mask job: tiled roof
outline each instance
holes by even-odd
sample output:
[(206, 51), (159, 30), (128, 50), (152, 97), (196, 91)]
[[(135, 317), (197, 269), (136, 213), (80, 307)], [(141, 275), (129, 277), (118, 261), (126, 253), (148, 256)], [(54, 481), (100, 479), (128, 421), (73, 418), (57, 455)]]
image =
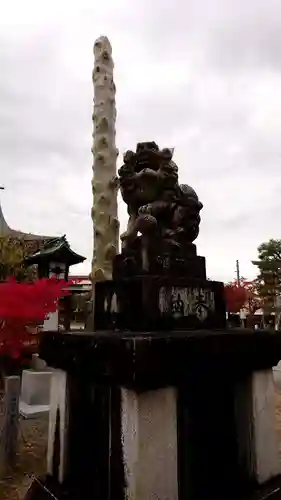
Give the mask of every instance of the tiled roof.
[(26, 262), (33, 263), (37, 263), (41, 261), (41, 259), (47, 258), (51, 256), (56, 260), (58, 259), (64, 259), (61, 261), (69, 262), (70, 265), (77, 264), (87, 259), (72, 250), (67, 240), (65, 235), (57, 238), (52, 238), (46, 241), (40, 249), (26, 259)]
[(25, 240), (44, 240), (54, 238), (50, 236), (38, 235), (37, 235), (30, 233), (26, 233), (12, 229), (10, 227), (6, 221), (3, 213), (1, 203), (0, 204), (0, 237), (7, 236), (8, 236), (16, 238), (22, 238)]

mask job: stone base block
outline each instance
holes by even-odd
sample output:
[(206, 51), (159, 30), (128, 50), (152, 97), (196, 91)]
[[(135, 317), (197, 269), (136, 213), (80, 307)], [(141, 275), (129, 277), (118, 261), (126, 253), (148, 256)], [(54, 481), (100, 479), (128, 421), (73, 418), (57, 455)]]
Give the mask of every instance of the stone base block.
[(159, 255), (149, 256), (149, 269), (148, 273), (142, 269), (141, 253), (140, 251), (138, 256), (133, 254), (129, 255), (125, 252), (115, 257), (113, 272), (113, 278), (118, 280), (135, 276), (157, 275), (176, 276), (180, 277), (187, 276), (190, 278), (201, 279), (206, 279), (206, 267), (205, 258), (196, 255), (196, 247), (194, 255), (185, 256), (182, 258), (165, 254)]
[(125, 477), (125, 498), (129, 498), (153, 500), (178, 500), (177, 431), (177, 390), (171, 387), (155, 391), (150, 391), (141, 394), (125, 389), (121, 390), (122, 461), (124, 465)]
[(174, 278), (146, 276), (118, 281), (104, 281), (96, 284), (95, 305), (95, 329), (100, 330), (113, 330), (150, 331), (225, 328), (226, 318), (223, 284), (219, 282), (205, 280), (181, 278)]
[[(57, 377), (52, 397), (53, 408), (49, 435), (48, 458), (48, 473), (53, 479), (52, 486), (45, 482), (55, 499), (75, 500), (93, 497), (97, 500), (123, 500), (127, 498), (135, 500), (207, 500), (242, 500), (281, 499), (281, 482), (274, 441), (272, 366), (279, 362), (281, 350), (281, 334), (240, 329), (239, 330), (151, 332), (106, 332), (59, 334), (48, 332), (41, 340), (40, 354), (47, 364), (55, 368)], [(35, 495), (26, 500), (46, 500)]]
[(29, 405), (21, 401), (20, 400), (19, 407), (20, 415), (26, 419), (28, 419), (37, 418), (45, 415), (48, 416), (50, 410), (50, 406), (48, 405)]
[(50, 390), (51, 384), (52, 370), (41, 371), (27, 370), (22, 371), (22, 378), (21, 395), (20, 400), (27, 405), (50, 405)]
[[(66, 491), (63, 487), (58, 484), (49, 484), (49, 481), (44, 479), (43, 480), (35, 478), (26, 495), (23, 500), (80, 500), (81, 498), (80, 493), (75, 492), (70, 490)], [(241, 497), (240, 495), (234, 500), (281, 500), (281, 479), (279, 478), (276, 480), (272, 481), (248, 495)], [(92, 494), (89, 494), (89, 497), (83, 495), (83, 499), (90, 498)], [(228, 491), (226, 491), (225, 499), (229, 498), (228, 495)], [(97, 500), (102, 500), (102, 497), (96, 497)], [(229, 489), (231, 489), (231, 485), (229, 485)], [(201, 500), (207, 500), (206, 499), (199, 499)]]

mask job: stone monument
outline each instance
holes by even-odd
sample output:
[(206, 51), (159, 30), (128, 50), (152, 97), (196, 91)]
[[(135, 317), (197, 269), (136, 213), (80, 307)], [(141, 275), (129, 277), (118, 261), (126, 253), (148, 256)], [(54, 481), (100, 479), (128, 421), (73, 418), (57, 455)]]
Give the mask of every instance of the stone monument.
[(113, 279), (96, 283), (95, 304), (95, 333), (61, 334), (48, 332), (41, 342), (40, 357), (55, 369), (53, 377), (46, 477), (35, 479), (25, 500), (76, 500), (92, 496), (96, 499), (123, 500), (204, 500), (279, 499), (281, 494), (281, 473), (274, 419), (275, 414), (272, 369), (281, 357), (281, 334), (261, 331), (226, 329), (223, 284), (206, 280), (205, 259), (197, 256), (194, 241), (198, 234), (202, 205), (192, 187), (179, 184), (177, 169), (169, 149), (160, 150), (154, 142), (138, 144), (136, 153), (126, 153), (124, 164), (119, 171), (121, 191), (129, 212), (128, 228), (122, 236), (122, 252), (113, 258)]
[(205, 258), (198, 256), (194, 242), (199, 233), (200, 213), (203, 206), (193, 188), (185, 184), (179, 184), (177, 165), (172, 161), (172, 151), (167, 148), (160, 150), (155, 141), (137, 144), (136, 152), (128, 151), (124, 156), (124, 164), (119, 171), (121, 194), (128, 208), (129, 219), (126, 232), (121, 235), (122, 252), (113, 259), (113, 281), (106, 281), (97, 284), (95, 319), (97, 329), (135, 329), (147, 330), (195, 328), (225, 327), (225, 308), (222, 283), (206, 280)]
[[(95, 170), (95, 209), (93, 213), (97, 243), (93, 269), (93, 279), (95, 283), (95, 331), (66, 334), (46, 331), (40, 346), (40, 355), (54, 370), (51, 393), (51, 405), (46, 476), (35, 479), (26, 496), (26, 500), (77, 500), (92, 497), (96, 500), (224, 500), (281, 499), (281, 479), (274, 419), (274, 391), (272, 369), (281, 358), (281, 334), (261, 331), (226, 329), (223, 283), (206, 280), (205, 259), (197, 255), (194, 242), (198, 234), (202, 204), (192, 187), (179, 184), (177, 167), (173, 161), (171, 149), (161, 149), (153, 142), (139, 143), (135, 152), (127, 152), (119, 172), (121, 192), (129, 213), (128, 228), (122, 236), (122, 249), (120, 255), (116, 255), (117, 224), (115, 198), (118, 181), (114, 175), (115, 151), (106, 170), (104, 162), (111, 149), (103, 134), (99, 143), (96, 130), (96, 154), (100, 146), (104, 147), (99, 170)], [(111, 58), (107, 50), (103, 56), (105, 66)], [(103, 65), (96, 67), (99, 79), (104, 70)], [(103, 46), (100, 42), (95, 49), (100, 55)], [(110, 128), (106, 119), (101, 127)]]

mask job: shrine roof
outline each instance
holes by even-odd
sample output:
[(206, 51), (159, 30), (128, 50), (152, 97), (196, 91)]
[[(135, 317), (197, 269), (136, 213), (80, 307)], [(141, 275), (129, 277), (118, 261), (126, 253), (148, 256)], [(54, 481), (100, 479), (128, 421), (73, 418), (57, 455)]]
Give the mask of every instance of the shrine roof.
[(72, 250), (67, 240), (65, 235), (61, 237), (53, 238), (48, 240), (43, 244), (42, 248), (37, 251), (26, 259), (27, 264), (37, 264), (45, 260), (45, 261), (52, 260), (59, 263), (66, 263), (70, 265), (77, 264), (83, 262), (86, 258), (78, 254)]
[(0, 237), (22, 238), (27, 241), (32, 241), (36, 240), (37, 241), (48, 240), (54, 237), (51, 236), (39, 235), (38, 235), (30, 233), (27, 233), (10, 228), (4, 216), (1, 204), (0, 202)]

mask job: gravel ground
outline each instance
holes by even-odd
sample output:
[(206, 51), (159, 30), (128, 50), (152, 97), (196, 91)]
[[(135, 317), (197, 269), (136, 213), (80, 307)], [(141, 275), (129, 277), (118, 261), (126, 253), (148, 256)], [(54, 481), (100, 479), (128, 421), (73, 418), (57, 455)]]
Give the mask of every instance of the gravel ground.
[(277, 435), (279, 446), (279, 451), (280, 461), (281, 459), (281, 390), (277, 388), (276, 393), (276, 417), (277, 431)]
[(19, 447), (14, 469), (7, 472), (0, 482), (0, 500), (22, 500), (32, 480), (32, 476), (44, 474), (46, 469), (46, 454), (47, 446), (48, 424), (48, 416), (30, 420), (20, 418), (19, 439)]
[[(5, 477), (0, 480), (0, 500), (23, 500), (25, 494), (32, 480), (32, 475), (40, 475), (45, 473), (46, 467), (47, 434), (48, 432), (48, 417), (44, 416), (37, 419), (28, 420), (20, 419), (19, 440), (19, 449), (15, 466), (12, 471), (8, 471)], [(280, 459), (281, 461), (281, 390), (276, 390), (276, 398), (277, 436), (279, 444)]]

